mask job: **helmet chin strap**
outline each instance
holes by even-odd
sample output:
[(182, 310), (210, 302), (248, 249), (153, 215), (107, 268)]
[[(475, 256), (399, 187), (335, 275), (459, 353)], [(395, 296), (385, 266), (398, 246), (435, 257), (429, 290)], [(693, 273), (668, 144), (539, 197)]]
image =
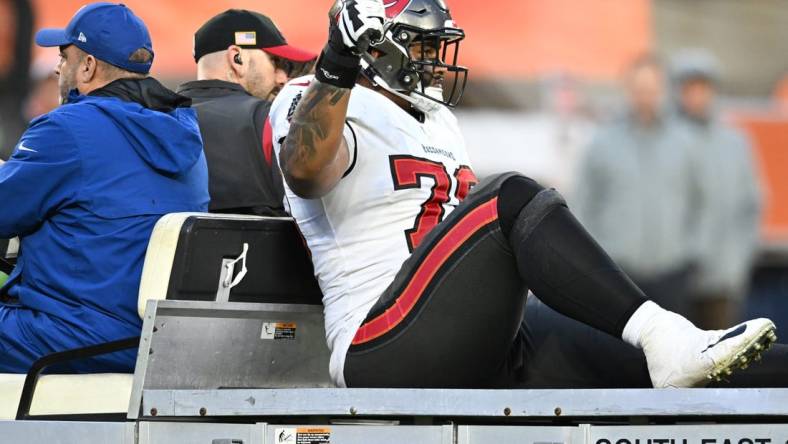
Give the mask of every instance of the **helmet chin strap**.
[[(363, 53), (361, 59), (362, 71), (374, 85), (382, 88), (398, 97), (402, 98), (410, 103), (419, 111), (423, 113), (428, 114), (438, 111), (442, 105), (435, 100), (442, 100), (443, 96), (443, 92), (442, 88), (432, 86), (425, 88), (423, 94), (429, 97), (411, 93), (405, 94), (393, 88), (379, 75), (377, 71), (372, 65), (375, 61), (369, 53)], [(368, 75), (371, 72), (373, 74), (371, 79)]]

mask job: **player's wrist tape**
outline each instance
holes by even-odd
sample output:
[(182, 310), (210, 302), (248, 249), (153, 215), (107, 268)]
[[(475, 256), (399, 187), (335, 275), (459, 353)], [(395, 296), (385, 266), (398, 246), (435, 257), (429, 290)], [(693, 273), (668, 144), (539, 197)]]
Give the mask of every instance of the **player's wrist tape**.
[(337, 52), (328, 45), (325, 46), (316, 65), (316, 71), (315, 76), (320, 82), (330, 84), (342, 88), (353, 88), (360, 72), (360, 57), (353, 55), (347, 55)]

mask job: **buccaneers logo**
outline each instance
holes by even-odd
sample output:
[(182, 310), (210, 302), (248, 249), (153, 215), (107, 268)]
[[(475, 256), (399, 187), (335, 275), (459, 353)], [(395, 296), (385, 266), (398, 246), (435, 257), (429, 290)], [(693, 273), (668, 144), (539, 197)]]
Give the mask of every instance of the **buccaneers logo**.
[(384, 0), (384, 6), (386, 11), (386, 15), (388, 19), (392, 19), (396, 17), (404, 10), (405, 10), (412, 0)]

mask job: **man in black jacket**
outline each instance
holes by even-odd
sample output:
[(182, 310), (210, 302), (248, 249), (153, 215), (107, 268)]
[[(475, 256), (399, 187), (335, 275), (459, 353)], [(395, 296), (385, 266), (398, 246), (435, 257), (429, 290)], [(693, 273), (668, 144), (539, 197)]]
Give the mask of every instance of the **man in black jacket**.
[(250, 214), (274, 216), (284, 215), (282, 182), (271, 144), (267, 119), (270, 102), (289, 77), (308, 68), (316, 58), (316, 54), (290, 46), (270, 19), (263, 15), (252, 11), (232, 9), (213, 17), (195, 33), (194, 55), (198, 69), (197, 80), (180, 85), (178, 92), (193, 99), (193, 106), (197, 111), (208, 166), (211, 201), (210, 212)]

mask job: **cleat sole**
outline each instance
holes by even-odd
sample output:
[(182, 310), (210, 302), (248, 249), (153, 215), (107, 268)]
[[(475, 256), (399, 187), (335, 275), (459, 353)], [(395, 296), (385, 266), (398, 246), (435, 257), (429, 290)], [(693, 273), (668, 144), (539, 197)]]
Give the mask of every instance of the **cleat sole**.
[(717, 364), (707, 375), (707, 379), (717, 382), (721, 382), (725, 376), (730, 376), (735, 369), (747, 369), (749, 365), (752, 361), (760, 361), (762, 353), (769, 350), (772, 344), (777, 341), (776, 327), (770, 323), (762, 328), (755, 337), (738, 352), (729, 358)]

